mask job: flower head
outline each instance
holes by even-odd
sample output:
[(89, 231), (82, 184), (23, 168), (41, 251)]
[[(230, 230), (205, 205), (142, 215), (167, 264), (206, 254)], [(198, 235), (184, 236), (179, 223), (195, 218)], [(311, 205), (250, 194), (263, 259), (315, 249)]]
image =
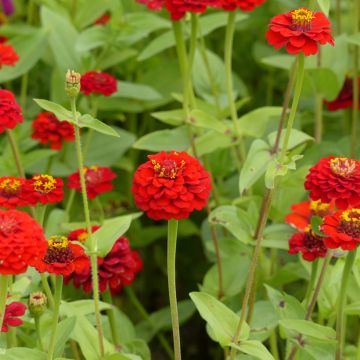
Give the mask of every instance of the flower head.
[[(332, 101), (325, 101), (326, 106), (329, 111), (336, 111), (341, 109), (352, 108), (353, 106), (353, 79), (348, 77), (345, 80), (342, 88), (336, 99)], [(360, 108), (360, 96), (357, 101), (358, 105), (359, 110)], [(360, 77), (356, 78), (360, 87)]]
[(24, 323), (23, 322), (19, 317), (24, 315), (26, 310), (26, 305), (20, 302), (13, 302), (7, 305), (6, 305), (4, 317), (3, 322), (1, 329), (1, 332), (7, 332), (9, 327), (16, 327), (20, 326)]
[(45, 144), (49, 143), (51, 149), (56, 150), (60, 150), (64, 141), (74, 141), (75, 138), (73, 125), (66, 121), (59, 121), (56, 116), (52, 113), (48, 112), (41, 112), (32, 123), (32, 138), (38, 140), (41, 144)]
[(6, 176), (4, 177), (0, 177), (0, 207), (5, 207), (3, 208), (11, 209), (15, 208), (19, 206), (26, 206), (31, 205), (27, 196), (26, 185), (26, 179), (10, 176)]
[[(72, 241), (77, 241), (81, 243), (85, 243), (87, 241), (88, 237), (88, 233), (86, 229), (78, 229), (70, 232), (68, 236), (68, 239)], [(91, 228), (91, 232), (93, 233), (101, 227), (99, 226), (92, 226)]]
[(39, 202), (43, 204), (55, 203), (62, 201), (64, 196), (63, 187), (63, 182), (61, 178), (55, 178), (49, 175), (45, 174), (40, 174), (38, 175), (34, 175), (31, 180), (27, 180), (27, 185), (28, 197), (29, 201), (34, 205)]
[[(176, 21), (183, 18), (187, 12), (196, 13), (204, 13), (208, 7), (219, 7), (220, 5), (219, 0), (166, 0), (165, 4), (167, 9), (171, 16), (171, 19)], [(146, 2), (150, 3), (151, 1)]]
[(317, 53), (319, 44), (323, 45), (327, 43), (334, 45), (334, 40), (331, 34), (332, 31), (330, 22), (322, 12), (313, 12), (306, 8), (301, 8), (290, 12), (278, 15), (272, 18), (266, 37), (270, 45), (273, 45), (275, 49), (281, 48), (285, 46), (288, 53), (293, 54), (299, 54), (301, 52), (307, 56), (312, 55)]
[[(84, 167), (85, 175), (85, 179), (87, 194), (90, 199), (94, 199), (95, 198), (102, 193), (107, 192), (112, 190), (113, 188), (112, 180), (117, 176), (110, 168), (106, 167), (90, 166), (92, 167)], [(68, 178), (68, 187), (77, 191), (81, 193), (81, 189), (80, 176), (78, 172), (71, 174)]]
[[(100, 291), (103, 292), (108, 288), (114, 294), (119, 293), (124, 286), (131, 284), (134, 280), (137, 272), (139, 272), (142, 268), (142, 262), (139, 255), (136, 251), (131, 250), (129, 240), (125, 237), (121, 236), (114, 244), (110, 252), (104, 257), (98, 257), (98, 265), (99, 283)], [(89, 268), (89, 271), (75, 272), (65, 279), (65, 284), (73, 280), (74, 286), (83, 289), (83, 291), (88, 292), (92, 291), (91, 273)], [(83, 242), (86, 240), (88, 234), (86, 229), (78, 229), (69, 234), (69, 238)], [(95, 232), (99, 227), (93, 227), (91, 232)]]
[(19, 56), (11, 45), (3, 43), (0, 43), (0, 68), (5, 65), (9, 66), (13, 66), (18, 62), (19, 58)]
[(29, 299), (29, 310), (32, 316), (37, 317), (35, 316), (40, 316), (46, 309), (47, 302), (47, 298), (45, 294), (42, 292), (34, 292), (30, 294)]
[(45, 255), (47, 244), (41, 227), (31, 216), (26, 213), (15, 210), (0, 211), (0, 274), (5, 275), (14, 275), (26, 272), (28, 266), (33, 266), (37, 260)]
[(352, 209), (343, 211), (339, 211), (332, 215), (326, 216), (322, 225), (321, 230), (326, 234), (325, 243), (328, 248), (336, 248), (340, 247), (344, 250), (351, 250), (355, 249), (360, 242), (360, 208), (354, 208)]
[(22, 123), (23, 121), (22, 111), (20, 107), (16, 101), (15, 97), (12, 92), (8, 91), (9, 90), (0, 89), (0, 134), (4, 132), (7, 129), (13, 129), (18, 123)]
[(67, 276), (75, 272), (80, 272), (87, 271), (90, 267), (89, 257), (85, 254), (82, 247), (69, 241), (67, 237), (63, 236), (51, 236), (48, 241), (47, 251), (44, 257), (38, 260), (35, 264), (35, 268), (40, 272), (44, 272), (53, 273), (59, 275)]
[(360, 182), (360, 163), (356, 160), (343, 157), (335, 157), (331, 156), (327, 158), (323, 158), (315, 165), (310, 169), (304, 185), (306, 190), (310, 190), (310, 198), (314, 200), (320, 200), (323, 202), (328, 203), (334, 200), (337, 208), (345, 210), (349, 207), (355, 207), (360, 206), (360, 196), (359, 192)]
[(82, 75), (81, 80), (81, 86), (80, 91), (85, 95), (89, 95), (93, 93), (96, 94), (101, 94), (105, 96), (109, 96), (117, 91), (117, 80), (113, 76), (109, 74), (104, 72), (94, 71), (89, 71)]
[(243, 11), (250, 11), (254, 10), (254, 8), (263, 4), (266, 0), (221, 0), (220, 2), (224, 10), (232, 11), (236, 9), (236, 8), (240, 8)]
[(211, 190), (211, 181), (209, 175), (198, 160), (192, 157), (185, 152), (179, 152), (171, 151), (169, 154), (163, 151), (157, 154), (148, 156), (149, 161), (139, 166), (134, 175), (132, 189), (136, 205), (141, 209), (145, 211), (149, 217), (155, 220), (161, 220), (178, 219), (187, 218), (193, 210), (200, 210), (206, 206)]

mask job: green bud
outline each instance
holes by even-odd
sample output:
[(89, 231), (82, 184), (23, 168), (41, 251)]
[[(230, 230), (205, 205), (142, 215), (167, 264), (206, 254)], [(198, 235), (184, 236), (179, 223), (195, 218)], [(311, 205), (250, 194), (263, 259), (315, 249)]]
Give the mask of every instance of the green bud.
[(46, 310), (47, 304), (47, 298), (45, 294), (41, 292), (34, 292), (30, 294), (29, 299), (29, 310), (31, 314), (33, 317), (40, 316)]
[(65, 89), (66, 92), (69, 97), (77, 97), (77, 96), (80, 91), (80, 81), (81, 75), (78, 73), (72, 70), (68, 70), (66, 74)]

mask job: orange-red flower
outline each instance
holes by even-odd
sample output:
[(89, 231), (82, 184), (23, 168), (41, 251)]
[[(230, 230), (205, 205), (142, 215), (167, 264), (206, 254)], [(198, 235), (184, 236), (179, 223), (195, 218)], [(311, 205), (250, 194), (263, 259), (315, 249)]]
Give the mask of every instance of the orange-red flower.
[(45, 255), (47, 244), (41, 227), (31, 216), (26, 213), (15, 210), (0, 211), (0, 274), (5, 275), (14, 275), (26, 272), (28, 266), (34, 266), (38, 259), (39, 259)]
[(242, 11), (250, 11), (254, 10), (254, 8), (263, 4), (266, 0), (220, 0), (221, 5), (225, 11), (226, 10), (232, 11), (239, 7)]
[(179, 152), (171, 151), (169, 154), (163, 151), (157, 154), (148, 156), (149, 161), (139, 166), (134, 175), (132, 189), (136, 205), (141, 209), (146, 212), (149, 217), (155, 220), (163, 220), (187, 218), (193, 210), (200, 210), (206, 206), (211, 190), (211, 181), (209, 175), (198, 160), (192, 157), (185, 152)]
[(196, 13), (204, 13), (208, 7), (217, 7), (221, 6), (218, 0), (166, 0), (166, 7), (169, 12), (171, 16), (171, 19), (176, 21), (183, 18), (187, 12)]
[(360, 195), (359, 191), (360, 187), (360, 163), (356, 160), (343, 157), (335, 157), (331, 156), (327, 158), (323, 158), (315, 165), (310, 169), (304, 185), (306, 190), (310, 190), (310, 198), (313, 200), (321, 200), (322, 202), (329, 203), (334, 199), (337, 208), (344, 210), (350, 207), (356, 207), (360, 206)]
[(314, 233), (310, 226), (308, 226), (301, 232), (297, 232), (293, 234), (289, 240), (289, 254), (296, 254), (301, 252), (304, 260), (310, 261), (314, 261), (316, 258), (325, 256), (327, 252), (327, 247), (325, 246), (323, 238)]
[(3, 43), (0, 43), (0, 68), (5, 65), (10, 66), (14, 66), (19, 59), (19, 56), (11, 45)]
[(107, 73), (98, 71), (89, 71), (82, 75), (80, 81), (81, 85), (80, 90), (84, 95), (97, 94), (101, 94), (105, 96), (109, 96), (117, 91), (117, 80), (111, 75)]
[(4, 317), (3, 322), (1, 329), (1, 332), (7, 332), (10, 326), (11, 327), (17, 327), (22, 325), (23, 324), (23, 320), (19, 318), (19, 317), (24, 315), (26, 310), (26, 305), (20, 302), (16, 301), (6, 305)]
[[(112, 180), (116, 178), (117, 175), (110, 168), (106, 167), (90, 166), (92, 167), (84, 167), (85, 175), (85, 179), (87, 194), (90, 199), (94, 199), (95, 198), (102, 193), (107, 192), (112, 190), (113, 188)], [(68, 178), (68, 187), (77, 191), (81, 192), (80, 176), (78, 172), (71, 174)]]
[(340, 247), (344, 250), (351, 250), (355, 249), (360, 242), (360, 208), (354, 208), (352, 209), (343, 211), (339, 211), (332, 215), (326, 216), (322, 225), (321, 229), (326, 235), (324, 242), (327, 247), (332, 249)]
[(40, 112), (36, 118), (32, 123), (32, 138), (38, 140), (42, 144), (50, 144), (51, 149), (56, 150), (60, 150), (64, 141), (74, 141), (75, 139), (74, 128), (72, 124), (66, 121), (59, 121), (56, 116), (52, 113), (48, 112)]
[(13, 129), (18, 124), (23, 122), (22, 110), (16, 101), (14, 94), (10, 91), (2, 89), (0, 89), (0, 134), (3, 133), (7, 129)]
[(332, 31), (330, 22), (326, 16), (321, 12), (313, 12), (306, 8), (301, 8), (290, 12), (277, 15), (273, 17), (269, 26), (269, 29), (266, 33), (266, 37), (270, 45), (273, 45), (275, 49), (281, 48), (285, 46), (288, 53), (293, 54), (298, 54), (302, 52), (305, 56), (316, 54), (318, 51), (319, 44), (323, 45), (328, 43), (334, 46), (334, 40), (331, 34)]
[(34, 266), (40, 272), (46, 272), (64, 276), (68, 276), (75, 272), (83, 273), (82, 272), (90, 271), (90, 264), (89, 257), (85, 254), (83, 249), (80, 245), (70, 242), (66, 236), (51, 236), (47, 243), (48, 244), (46, 254), (42, 258), (37, 260)]
[(26, 184), (26, 179), (10, 176), (6, 176), (4, 177), (0, 177), (0, 207), (11, 209), (15, 208), (19, 206), (25, 206), (32, 205), (28, 198), (28, 194)]
[(110, 21), (111, 17), (109, 13), (104, 13), (104, 14), (100, 16), (100, 17), (95, 20), (94, 24), (97, 25), (105, 25)]
[(27, 180), (27, 184), (26, 188), (28, 201), (33, 205), (38, 203), (47, 204), (54, 203), (62, 201), (64, 196), (63, 187), (63, 182), (61, 178), (55, 178), (49, 175), (45, 174), (39, 174), (33, 176), (31, 180)]

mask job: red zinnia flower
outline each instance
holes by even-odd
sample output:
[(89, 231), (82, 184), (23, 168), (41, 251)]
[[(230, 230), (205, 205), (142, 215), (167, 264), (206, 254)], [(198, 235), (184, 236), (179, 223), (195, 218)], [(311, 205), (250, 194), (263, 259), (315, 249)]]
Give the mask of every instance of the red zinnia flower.
[(0, 134), (4, 132), (7, 129), (13, 129), (18, 123), (22, 123), (23, 121), (22, 111), (20, 107), (16, 101), (15, 97), (12, 92), (8, 91), (9, 90), (0, 89)]
[(12, 66), (16, 65), (15, 64), (19, 59), (19, 57), (12, 46), (8, 44), (2, 43), (0, 43), (0, 68), (5, 65)]
[(108, 13), (104, 13), (104, 14), (100, 16), (100, 17), (95, 20), (94, 24), (97, 25), (106, 25), (109, 21), (111, 18), (111, 17)]
[[(90, 199), (94, 199), (95, 198), (102, 193), (110, 191), (113, 189), (113, 185), (111, 181), (116, 178), (117, 175), (108, 167), (102, 167), (92, 166), (90, 167), (84, 167), (85, 174), (85, 178), (87, 194)], [(81, 188), (79, 172), (71, 174), (68, 178), (68, 187), (76, 190), (81, 193)]]
[(28, 266), (33, 266), (37, 260), (45, 254), (46, 250), (46, 241), (41, 227), (31, 216), (26, 213), (15, 210), (0, 211), (0, 274), (7, 275), (14, 275), (26, 272)]
[(24, 323), (23, 322), (19, 317), (24, 315), (27, 308), (25, 304), (16, 301), (6, 305), (3, 323), (1, 328), (1, 332), (7, 332), (9, 326), (14, 327), (20, 326)]
[(48, 112), (41, 112), (32, 123), (32, 138), (39, 140), (40, 144), (45, 144), (50, 143), (51, 149), (56, 150), (61, 149), (63, 141), (74, 141), (75, 137), (73, 125), (66, 121), (59, 121), (56, 116), (52, 113)]
[(63, 188), (63, 182), (61, 178), (55, 178), (49, 175), (43, 174), (35, 175), (29, 180), (27, 180), (26, 185), (27, 195), (29, 202), (33, 205), (39, 202), (43, 204), (47, 204), (59, 202), (63, 199), (64, 195)]
[(185, 152), (179, 152), (171, 151), (169, 154), (163, 151), (155, 155), (148, 155), (149, 161), (139, 166), (134, 175), (132, 189), (136, 205), (141, 209), (145, 211), (149, 217), (155, 220), (165, 219), (166, 220), (187, 218), (193, 210), (200, 210), (206, 206), (211, 190), (211, 181), (209, 175), (198, 160), (192, 157)]
[(3, 177), (0, 177), (0, 206), (8, 209), (12, 209), (18, 206), (27, 206), (31, 204), (27, 196), (26, 184), (26, 180), (22, 178), (19, 178), (11, 176), (7, 176)]
[(335, 157), (331, 156), (327, 158), (323, 158), (315, 165), (310, 169), (304, 185), (306, 190), (310, 190), (310, 198), (314, 200), (320, 200), (323, 202), (328, 203), (334, 200), (337, 208), (344, 210), (350, 207), (355, 207), (360, 206), (360, 196), (359, 192), (360, 184), (360, 163), (356, 160), (343, 157)]
[[(81, 243), (85, 243), (88, 238), (88, 233), (86, 229), (78, 229), (70, 232), (68, 236), (68, 239), (72, 241), (77, 241)], [(93, 233), (101, 227), (99, 226), (92, 226), (91, 228), (91, 232)]]
[(111, 75), (107, 73), (103, 72), (94, 71), (90, 71), (81, 76), (80, 82), (81, 84), (80, 91), (86, 95), (89, 95), (93, 93), (97, 94), (101, 94), (105, 96), (109, 96), (117, 91), (117, 80)]
[(162, 10), (163, 7), (165, 7), (166, 0), (137, 0), (138, 3), (143, 4), (147, 6), (149, 10), (155, 11), (159, 11)]
[(312, 216), (318, 216), (323, 217), (331, 212), (334, 207), (332, 203), (323, 203), (319, 200), (315, 201), (311, 201), (307, 200), (299, 203), (293, 204), (291, 207), (292, 213), (288, 214), (285, 218), (286, 223), (301, 231), (305, 230), (310, 223)]
[(221, 6), (220, 0), (166, 0), (166, 7), (171, 15), (171, 20), (179, 20), (185, 16), (186, 12), (201, 13), (205, 12), (208, 6), (217, 7)]
[(360, 209), (354, 208), (349, 210), (343, 211), (339, 211), (332, 215), (326, 216), (322, 225), (321, 229), (327, 236), (324, 241), (326, 246), (332, 249), (340, 247), (344, 250), (351, 250), (355, 249), (360, 242)]
[[(115, 294), (120, 292), (124, 286), (131, 284), (134, 281), (136, 273), (142, 269), (142, 262), (138, 253), (131, 250), (129, 240), (125, 237), (121, 236), (114, 244), (111, 250), (104, 258), (98, 257), (98, 263), (99, 285), (100, 291), (103, 292), (108, 288), (110, 289), (111, 293)], [(89, 268), (88, 271), (79, 272), (75, 272), (65, 279), (65, 284), (73, 280), (74, 285), (77, 289), (81, 287), (85, 292), (92, 292), (91, 272)], [(82, 242), (86, 241), (88, 234), (85, 228), (73, 231), (69, 234), (69, 238)], [(91, 232), (95, 232), (99, 227), (93, 227)]]
[(270, 45), (273, 45), (275, 49), (276, 49), (286, 46), (287, 53), (296, 54), (303, 52), (306, 56), (316, 54), (318, 51), (318, 43), (323, 45), (327, 43), (334, 45), (334, 40), (331, 34), (332, 30), (330, 27), (330, 23), (326, 16), (321, 12), (316, 12), (314, 13), (310, 10), (305, 8), (301, 8), (284, 14), (280, 14), (272, 18), (269, 29), (266, 33), (266, 37)]
[(48, 242), (47, 250), (45, 256), (37, 261), (34, 266), (40, 272), (44, 272), (53, 273), (59, 275), (68, 276), (75, 272), (83, 272), (90, 271), (90, 264), (89, 257), (85, 254), (83, 249), (80, 245), (71, 243), (66, 236), (51, 236)]
[(309, 226), (304, 229), (304, 232), (298, 232), (292, 235), (292, 236), (289, 240), (289, 247), (288, 254), (296, 254), (301, 252), (304, 260), (310, 261), (314, 261), (316, 258), (325, 256), (327, 252), (327, 249), (322, 238), (313, 232), (310, 226)]
[(242, 11), (251, 11), (256, 7), (261, 5), (267, 0), (221, 0), (220, 2), (224, 10), (232, 11), (239, 7)]

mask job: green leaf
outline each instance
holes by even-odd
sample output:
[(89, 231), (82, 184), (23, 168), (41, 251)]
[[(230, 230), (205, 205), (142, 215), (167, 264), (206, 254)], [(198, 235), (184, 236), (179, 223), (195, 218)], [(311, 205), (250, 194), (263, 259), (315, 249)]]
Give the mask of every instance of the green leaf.
[(143, 360), (142, 358), (134, 354), (125, 354), (115, 353), (117, 354), (112, 354), (104, 357), (103, 360)]
[(56, 337), (56, 341), (55, 345), (54, 356), (60, 356), (62, 355), (64, 351), (65, 345), (71, 334), (75, 326), (76, 322), (76, 318), (74, 317), (70, 317), (58, 323)]
[(84, 30), (79, 36), (76, 43), (75, 47), (77, 51), (82, 52), (86, 52), (96, 48), (105, 44), (107, 39), (108, 34), (104, 28), (105, 27), (99, 26), (94, 26)]
[(69, 220), (68, 215), (65, 210), (59, 209), (53, 209), (50, 213), (47, 219), (45, 229), (46, 236), (47, 238), (53, 235), (62, 234), (63, 232), (61, 228), (61, 225)]
[(117, 85), (118, 91), (111, 96), (114, 98), (124, 98), (136, 100), (151, 101), (160, 100), (162, 99), (162, 95), (152, 87), (148, 85), (136, 83), (132, 83), (123, 81), (118, 81), (118, 87)]
[[(70, 318), (70, 317), (83, 316), (91, 314), (93, 314), (95, 310), (93, 300), (85, 299), (83, 300), (79, 300), (68, 302), (63, 301), (61, 305), (61, 314), (63, 314)], [(100, 309), (101, 311), (111, 309), (111, 305), (107, 303), (100, 301)]]
[(185, 119), (184, 110), (182, 109), (178, 109), (180, 110), (171, 110), (167, 111), (155, 112), (151, 114), (152, 116), (153, 117), (167, 124), (175, 126), (179, 126), (183, 124)]
[(294, 57), (291, 55), (270, 55), (272, 56), (267, 56), (261, 59), (261, 63), (269, 66), (286, 70), (289, 70), (292, 66), (294, 62)]
[[(82, 28), (94, 23), (96, 19), (107, 11), (110, 7), (108, 1), (100, 0), (93, 0), (89, 1), (83, 1), (79, 3), (76, 9), (75, 16), (75, 23), (78, 28)], [(97, 26), (100, 27), (102, 26)]]
[[(47, 111), (52, 112), (56, 116), (59, 121), (67, 121), (74, 124), (73, 115), (71, 111), (70, 111), (58, 104), (44, 99), (34, 99), (35, 102), (43, 109)], [(79, 112), (78, 115), (80, 115)]]
[(230, 344), (230, 346), (244, 353), (252, 356), (258, 359), (263, 360), (274, 360), (274, 358), (264, 345), (260, 342), (255, 340), (244, 340), (240, 342), (240, 345), (232, 344)]
[[(292, 129), (291, 131), (287, 150), (291, 150), (298, 146), (307, 142), (311, 142), (314, 141), (314, 138), (305, 133), (301, 131), (296, 129)], [(268, 135), (268, 140), (270, 145), (273, 146), (275, 142), (276, 136), (276, 132), (272, 132), (272, 133)], [(280, 150), (283, 143), (286, 130), (283, 130), (280, 137)]]
[(49, 158), (58, 154), (58, 151), (47, 149), (37, 149), (26, 153), (23, 157), (23, 163), (26, 171), (28, 169), (39, 161), (40, 161), (44, 159), (48, 160)]
[(46, 360), (47, 358), (47, 354), (36, 349), (31, 349), (23, 347), (16, 347), (9, 349), (5, 349), (5, 353), (0, 354), (0, 359), (3, 360), (25, 360), (23, 359), (30, 360)]
[[(207, 323), (210, 327), (216, 339), (222, 347), (230, 345), (235, 334), (239, 320), (239, 316), (222, 303), (209, 294), (202, 292), (190, 292), (190, 297), (195, 304), (201, 316)], [(244, 322), (239, 340), (244, 341), (249, 337), (249, 326)]]
[(86, 115), (81, 115), (79, 119), (78, 120), (78, 126), (81, 128), (90, 128), (100, 133), (107, 135), (118, 137), (120, 137), (116, 130), (97, 119), (88, 114), (84, 114)]
[(263, 239), (262, 246), (269, 248), (273, 248), (287, 250), (289, 249), (288, 241), (294, 231), (290, 226), (283, 224), (272, 224), (267, 226), (263, 234)]
[(218, 132), (223, 133), (224, 133), (229, 130), (223, 123), (213, 116), (203, 111), (199, 110), (194, 110), (190, 113), (190, 117), (189, 122), (194, 126), (207, 129), (212, 129)]
[(98, 243), (98, 256), (105, 257), (110, 251), (112, 247), (116, 240), (126, 232), (129, 228), (132, 221), (140, 216), (143, 213), (136, 213), (132, 214), (121, 216), (107, 220), (104, 223), (92, 236)]
[(311, 219), (311, 229), (319, 236), (325, 236), (325, 235), (321, 230), (321, 226), (323, 223), (323, 218), (322, 218), (319, 216), (312, 216)]
[(318, 68), (314, 69), (307, 69), (305, 75), (305, 80), (311, 84), (313, 92), (311, 93), (316, 94), (314, 93), (322, 94), (326, 100), (332, 100), (336, 98), (338, 94), (342, 87), (343, 83), (342, 79), (340, 79), (332, 69), (324, 68)]
[(360, 32), (354, 34), (348, 35), (346, 39), (348, 43), (360, 46)]
[(211, 130), (195, 139), (195, 143), (197, 151), (197, 155), (200, 157), (204, 155), (209, 154), (217, 150), (221, 149), (228, 148), (235, 144), (236, 142), (231, 135), (222, 134), (217, 131)]
[[(125, 349), (123, 350), (125, 353), (129, 353), (132, 355), (137, 355), (142, 360), (151, 360), (151, 353), (149, 348), (147, 344), (144, 340), (140, 339), (134, 339), (132, 340), (124, 343), (123, 348)], [(130, 355), (126, 354), (124, 354), (128, 356)]]
[(318, 2), (319, 6), (322, 11), (327, 16), (329, 15), (330, 5), (330, 0), (318, 0)]

